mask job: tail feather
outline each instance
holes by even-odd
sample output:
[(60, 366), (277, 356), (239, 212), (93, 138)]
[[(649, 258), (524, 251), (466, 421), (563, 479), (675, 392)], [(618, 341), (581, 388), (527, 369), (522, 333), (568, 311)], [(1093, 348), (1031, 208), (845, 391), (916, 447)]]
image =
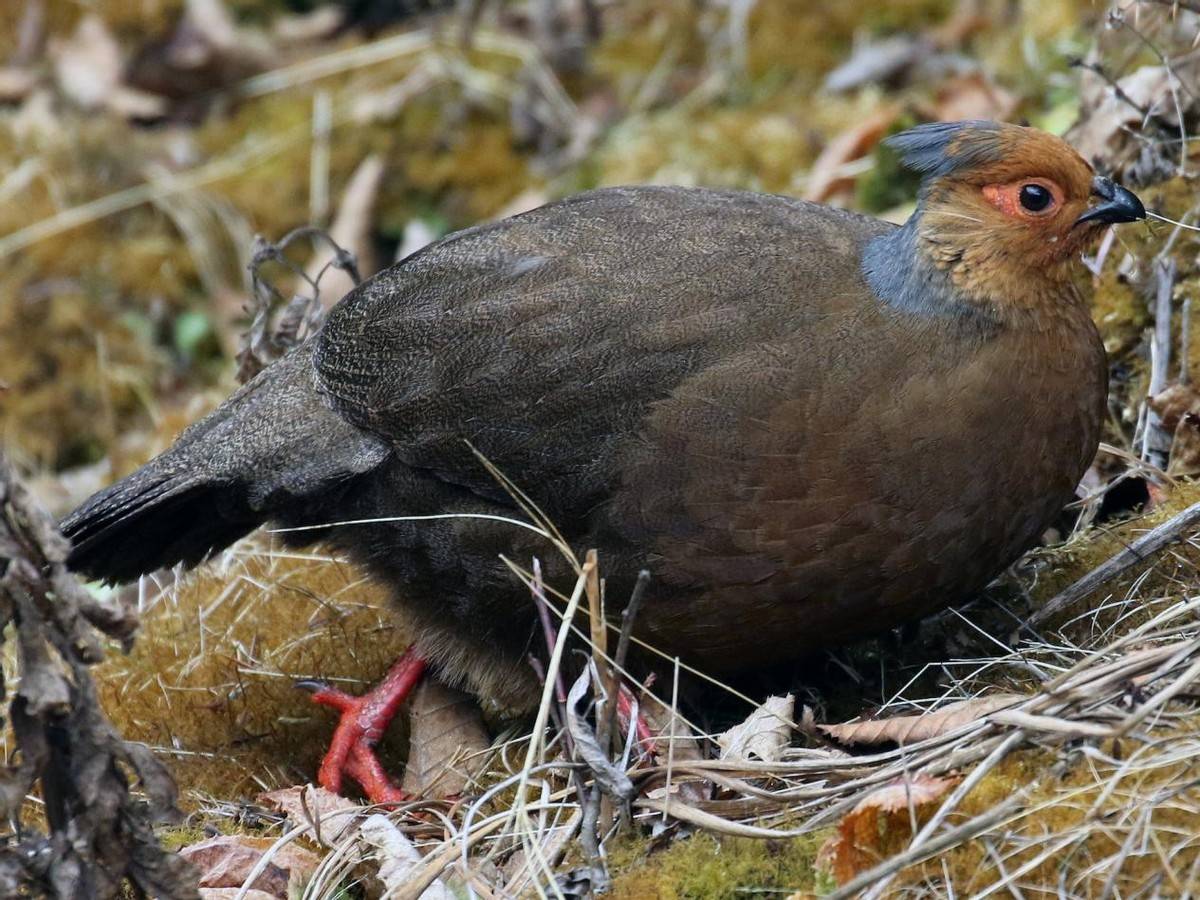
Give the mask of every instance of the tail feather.
[(379, 440), (343, 420), (325, 405), (313, 383), (310, 342), (263, 371), (207, 418), (188, 429), (172, 447), (123, 480), (94, 495), (64, 520), (61, 527), (73, 546), (68, 562), (73, 569), (112, 582), (128, 581), (150, 571), (179, 563), (193, 566), (267, 521), (302, 507), (319, 507), (321, 495), (344, 487), (351, 479), (377, 466), (389, 452)]

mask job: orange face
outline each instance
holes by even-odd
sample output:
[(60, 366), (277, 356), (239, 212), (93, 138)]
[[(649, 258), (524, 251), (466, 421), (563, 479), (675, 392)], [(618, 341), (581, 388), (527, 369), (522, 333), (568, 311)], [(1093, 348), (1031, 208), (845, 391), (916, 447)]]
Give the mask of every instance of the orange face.
[(1057, 277), (1085, 251), (1089, 249), (1110, 222), (1122, 220), (1104, 216), (1088, 217), (1098, 202), (1097, 185), (1102, 182), (1085, 160), (1061, 139), (1033, 129), (1005, 126), (979, 136), (966, 133), (958, 139), (967, 149), (971, 140), (990, 140), (988, 158), (973, 165), (961, 167), (929, 182), (921, 228), (932, 241), (940, 258), (963, 269), (962, 277), (985, 277), (989, 273), (1007, 278), (1019, 270)]

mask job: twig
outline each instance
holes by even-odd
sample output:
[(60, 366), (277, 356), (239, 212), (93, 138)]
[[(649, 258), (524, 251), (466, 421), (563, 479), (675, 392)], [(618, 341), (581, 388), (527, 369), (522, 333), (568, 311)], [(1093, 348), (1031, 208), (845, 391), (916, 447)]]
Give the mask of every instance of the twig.
[[(619, 690), (619, 681), (620, 673), (625, 671), (628, 652), (634, 624), (651, 575), (648, 570), (643, 569), (639, 573), (629, 600), (622, 612), (622, 623), (616, 651), (613, 660), (612, 672), (614, 677), (615, 690)], [(615, 693), (613, 693), (611, 703), (607, 710), (608, 722), (608, 735), (616, 734), (617, 705)]]
[(1031, 627), (1037, 626), (1071, 606), (1105, 584), (1146, 559), (1180, 537), (1183, 532), (1200, 523), (1200, 503), (1196, 503), (1152, 530), (1060, 592), (1029, 618), (1028, 623)]
[[(135, 894), (168, 898), (195, 898), (195, 878), (188, 863), (160, 847), (152, 826), (177, 819), (175, 786), (167, 772), (144, 745), (123, 742), (101, 709), (89, 666), (104, 658), (93, 627), (126, 643), (136, 623), (131, 613), (118, 606), (102, 607), (66, 569), (68, 546), (50, 518), (20, 483), (6, 459), (0, 454), (0, 625), (15, 630), (20, 681), (8, 708), (18, 763), (0, 774), (0, 815), (13, 823), (15, 832), (0, 845), (0, 895), (112, 898), (126, 894), (123, 882), (130, 881)], [(23, 801), (37, 785), (40, 789), (50, 834), (44, 835), (22, 815)], [(134, 796), (130, 778), (137, 778), (148, 803)]]
[(1191, 380), (1190, 369), (1190, 318), (1192, 302), (1190, 294), (1186, 294), (1181, 308), (1180, 333), (1179, 373), (1178, 380), (1179, 384), (1185, 386), (1189, 385)]
[(1125, 92), (1118, 81), (1109, 74), (1100, 63), (1090, 62), (1080, 58), (1070, 59), (1069, 65), (1074, 68), (1079, 68), (1091, 72), (1101, 79), (1112, 92), (1115, 98), (1135, 110), (1144, 120), (1149, 118), (1153, 115), (1150, 110), (1138, 103)]
[[(1176, 264), (1171, 256), (1161, 256), (1155, 266), (1155, 277), (1156, 289), (1153, 337), (1151, 347), (1151, 375), (1148, 393), (1150, 398), (1158, 396), (1166, 387), (1170, 365), (1171, 349), (1171, 304), (1175, 280)], [(1161, 417), (1155, 409), (1148, 408), (1142, 440), (1142, 458), (1161, 468), (1165, 467), (1171, 444), (1171, 436), (1162, 425)]]

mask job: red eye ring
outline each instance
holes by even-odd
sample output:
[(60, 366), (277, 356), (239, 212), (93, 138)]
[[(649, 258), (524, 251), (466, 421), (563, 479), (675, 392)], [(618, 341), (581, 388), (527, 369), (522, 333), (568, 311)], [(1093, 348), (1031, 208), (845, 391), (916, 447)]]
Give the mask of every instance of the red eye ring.
[[(1006, 215), (1016, 219), (1034, 220), (1053, 215), (1063, 205), (1063, 192), (1057, 184), (1047, 179), (1039, 178), (1028, 178), (1008, 183), (985, 185), (982, 190), (984, 197), (994, 206)], [(1035, 194), (1046, 200), (1040, 209), (1031, 209), (1023, 200), (1032, 200)]]

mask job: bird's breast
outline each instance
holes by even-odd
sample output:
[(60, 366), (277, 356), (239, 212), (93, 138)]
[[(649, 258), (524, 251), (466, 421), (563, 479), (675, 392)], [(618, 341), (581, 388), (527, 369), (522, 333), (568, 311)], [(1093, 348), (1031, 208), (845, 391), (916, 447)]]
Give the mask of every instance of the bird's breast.
[[(1069, 498), (1095, 452), (1104, 400), (1106, 375), (1102, 347), (1089, 320), (1058, 328), (1003, 331), (975, 344), (941, 345), (936, 334), (866, 333), (833, 353), (839, 366), (822, 370), (801, 362), (788, 374), (758, 379), (757, 391), (727, 392), (715, 403), (711, 383), (681, 389), (649, 417), (645, 452), (630, 465), (623, 501), (659, 560), (659, 576), (675, 594), (647, 612), (653, 636), (716, 668), (733, 668), (786, 657), (884, 628), (956, 601), (982, 587), (1033, 543)], [(746, 643), (748, 627), (761, 639)]]

